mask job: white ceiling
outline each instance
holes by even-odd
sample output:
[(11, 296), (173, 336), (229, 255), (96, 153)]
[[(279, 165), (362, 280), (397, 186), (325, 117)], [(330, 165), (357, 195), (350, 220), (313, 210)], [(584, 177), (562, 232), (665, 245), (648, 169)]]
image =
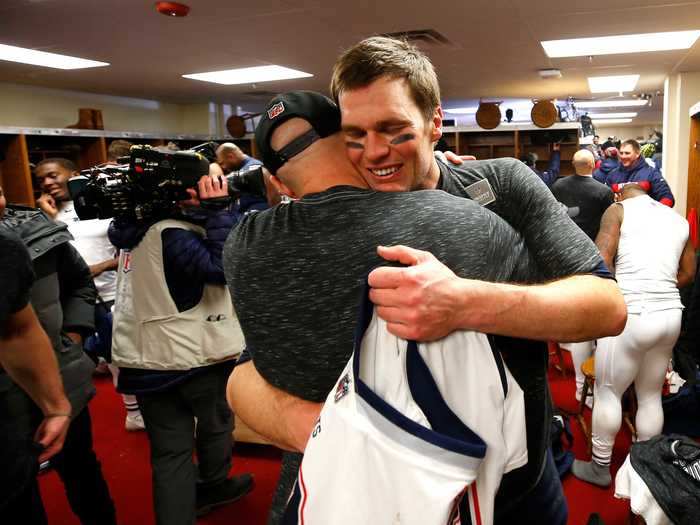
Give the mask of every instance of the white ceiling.
[[(655, 93), (663, 89), (663, 79), (670, 73), (700, 70), (700, 42), (690, 50), (580, 58), (548, 59), (538, 42), (551, 39), (696, 29), (700, 29), (700, 1), (646, 0), (470, 0), (466, 1), (424, 0), (339, 1), (335, 0), (188, 0), (192, 10), (187, 18), (166, 17), (157, 13), (150, 0), (0, 0), (0, 43), (65, 54), (112, 63), (108, 68), (62, 71), (0, 61), (0, 81), (178, 102), (212, 101), (235, 104), (250, 110), (259, 109), (273, 94), (291, 89), (312, 89), (326, 92), (332, 65), (339, 52), (364, 37), (374, 34), (433, 28), (447, 38), (452, 44), (425, 48), (438, 70), (445, 107), (472, 105), (480, 98), (590, 98), (586, 76), (633, 73), (641, 74), (636, 93)], [(182, 74), (268, 64), (277, 64), (309, 72), (313, 78), (237, 86), (222, 86), (181, 78)], [(662, 97), (654, 97), (652, 108), (646, 110), (632, 123), (636, 125), (661, 121)], [(536, 71), (542, 68), (559, 68), (564, 76), (560, 79), (540, 80)]]

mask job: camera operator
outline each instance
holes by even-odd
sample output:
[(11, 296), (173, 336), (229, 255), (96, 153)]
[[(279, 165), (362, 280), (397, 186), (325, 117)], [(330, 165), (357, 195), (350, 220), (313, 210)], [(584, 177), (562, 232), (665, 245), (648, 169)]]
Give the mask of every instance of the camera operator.
[[(94, 331), (94, 306), (96, 293), (88, 267), (69, 241), (73, 239), (64, 224), (54, 222), (40, 210), (18, 206), (0, 208), (0, 231), (14, 233), (23, 241), (30, 255), (36, 280), (30, 294), (30, 302), (53, 347), (71, 408), (49, 413), (52, 418), (72, 418), (62, 451), (54, 456), (51, 461), (64, 485), (71, 508), (83, 524), (116, 524), (114, 505), (93, 448), (92, 432), (88, 401), (96, 394), (92, 381), (93, 363), (83, 351), (82, 340)], [(46, 410), (43, 424), (38, 409), (6, 376), (0, 390), (7, 392), (7, 408), (13, 416), (16, 430), (30, 438), (37, 428), (45, 428)], [(10, 516), (7, 523), (46, 523), (46, 518), (35, 483), (31, 483), (3, 514), (3, 518)]]
[[(223, 243), (239, 216), (228, 209), (211, 210), (198, 207), (197, 193), (189, 188), (190, 200), (153, 214), (147, 219), (116, 217), (109, 230), (110, 239), (120, 250), (112, 345), (113, 360), (120, 368), (119, 391), (137, 395), (150, 443), (154, 504), (157, 523), (163, 525), (192, 525), (197, 517), (215, 506), (235, 501), (253, 489), (251, 474), (227, 477), (231, 466), (233, 418), (225, 399), (226, 381), (233, 367), (235, 357), (242, 349), (243, 339), (225, 283), (222, 261)], [(198, 185), (200, 198), (225, 197), (229, 193), (222, 178), (205, 177)], [(192, 450), (197, 450), (198, 467), (192, 461)]]

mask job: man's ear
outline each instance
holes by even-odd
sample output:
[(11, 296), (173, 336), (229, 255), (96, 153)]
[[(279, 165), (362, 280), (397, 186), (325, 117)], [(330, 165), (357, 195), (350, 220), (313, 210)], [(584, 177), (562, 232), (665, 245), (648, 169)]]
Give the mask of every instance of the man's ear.
[(431, 120), (432, 127), (431, 132), (431, 142), (437, 142), (442, 136), (442, 121), (444, 116), (442, 111), (441, 106), (437, 106), (434, 112), (433, 116)]

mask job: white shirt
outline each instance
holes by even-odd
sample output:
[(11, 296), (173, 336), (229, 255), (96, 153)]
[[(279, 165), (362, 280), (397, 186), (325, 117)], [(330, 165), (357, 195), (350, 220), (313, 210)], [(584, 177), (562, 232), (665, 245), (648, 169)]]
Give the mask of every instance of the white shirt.
[[(116, 249), (110, 242), (107, 235), (108, 228), (111, 220), (105, 219), (80, 220), (74, 208), (73, 201), (67, 201), (62, 203), (56, 219), (66, 224), (74, 239), (72, 243), (89, 266), (111, 259), (116, 257)], [(117, 271), (106, 271), (94, 278), (95, 285), (100, 296), (105, 302), (115, 300)]]
[(620, 201), (624, 211), (618, 248), (615, 260), (616, 278), (625, 300), (629, 313), (637, 313), (683, 308), (677, 286), (677, 275), (682, 254), (689, 235), (689, 227), (686, 220), (670, 208), (652, 199), (646, 194)]

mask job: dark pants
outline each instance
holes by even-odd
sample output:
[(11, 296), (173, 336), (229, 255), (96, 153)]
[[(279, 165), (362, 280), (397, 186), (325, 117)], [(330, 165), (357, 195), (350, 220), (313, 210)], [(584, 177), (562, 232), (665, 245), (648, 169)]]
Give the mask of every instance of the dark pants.
[[(231, 367), (216, 365), (203, 370), (184, 381), (159, 392), (137, 395), (150, 443), (154, 505), (157, 524), (162, 525), (193, 525), (195, 521), (197, 483), (214, 484), (225, 480), (231, 467), (233, 418), (225, 397), (226, 384)], [(193, 464), (192, 451), (196, 448), (199, 468)], [(195, 438), (195, 416), (197, 421)]]
[(72, 510), (78, 517), (83, 525), (102, 524), (108, 525), (116, 523), (115, 508), (106, 482), (103, 476), (100, 463), (97, 458), (93, 448), (93, 441), (89, 408), (85, 407), (72, 421), (63, 450), (52, 459), (51, 463), (57, 472), (65, 487), (67, 497)]
[[(112, 525), (116, 523), (114, 505), (93, 448), (90, 414), (86, 406), (71, 422), (62, 451), (50, 460), (51, 464), (56, 470), (64, 485), (67, 497), (72, 510), (84, 525)], [(2, 512), (2, 523), (12, 524), (43, 525), (47, 523), (46, 516), (39, 492), (37, 480), (33, 478), (23, 492)]]
[(568, 516), (568, 509), (559, 475), (550, 449), (547, 454), (544, 470), (540, 479), (533, 489), (523, 494), (516, 503), (508, 508), (507, 512), (499, 514), (497, 507), (494, 525), (510, 525), (516, 523), (523, 523), (524, 518), (529, 516), (531, 521), (542, 525), (566, 525)]

